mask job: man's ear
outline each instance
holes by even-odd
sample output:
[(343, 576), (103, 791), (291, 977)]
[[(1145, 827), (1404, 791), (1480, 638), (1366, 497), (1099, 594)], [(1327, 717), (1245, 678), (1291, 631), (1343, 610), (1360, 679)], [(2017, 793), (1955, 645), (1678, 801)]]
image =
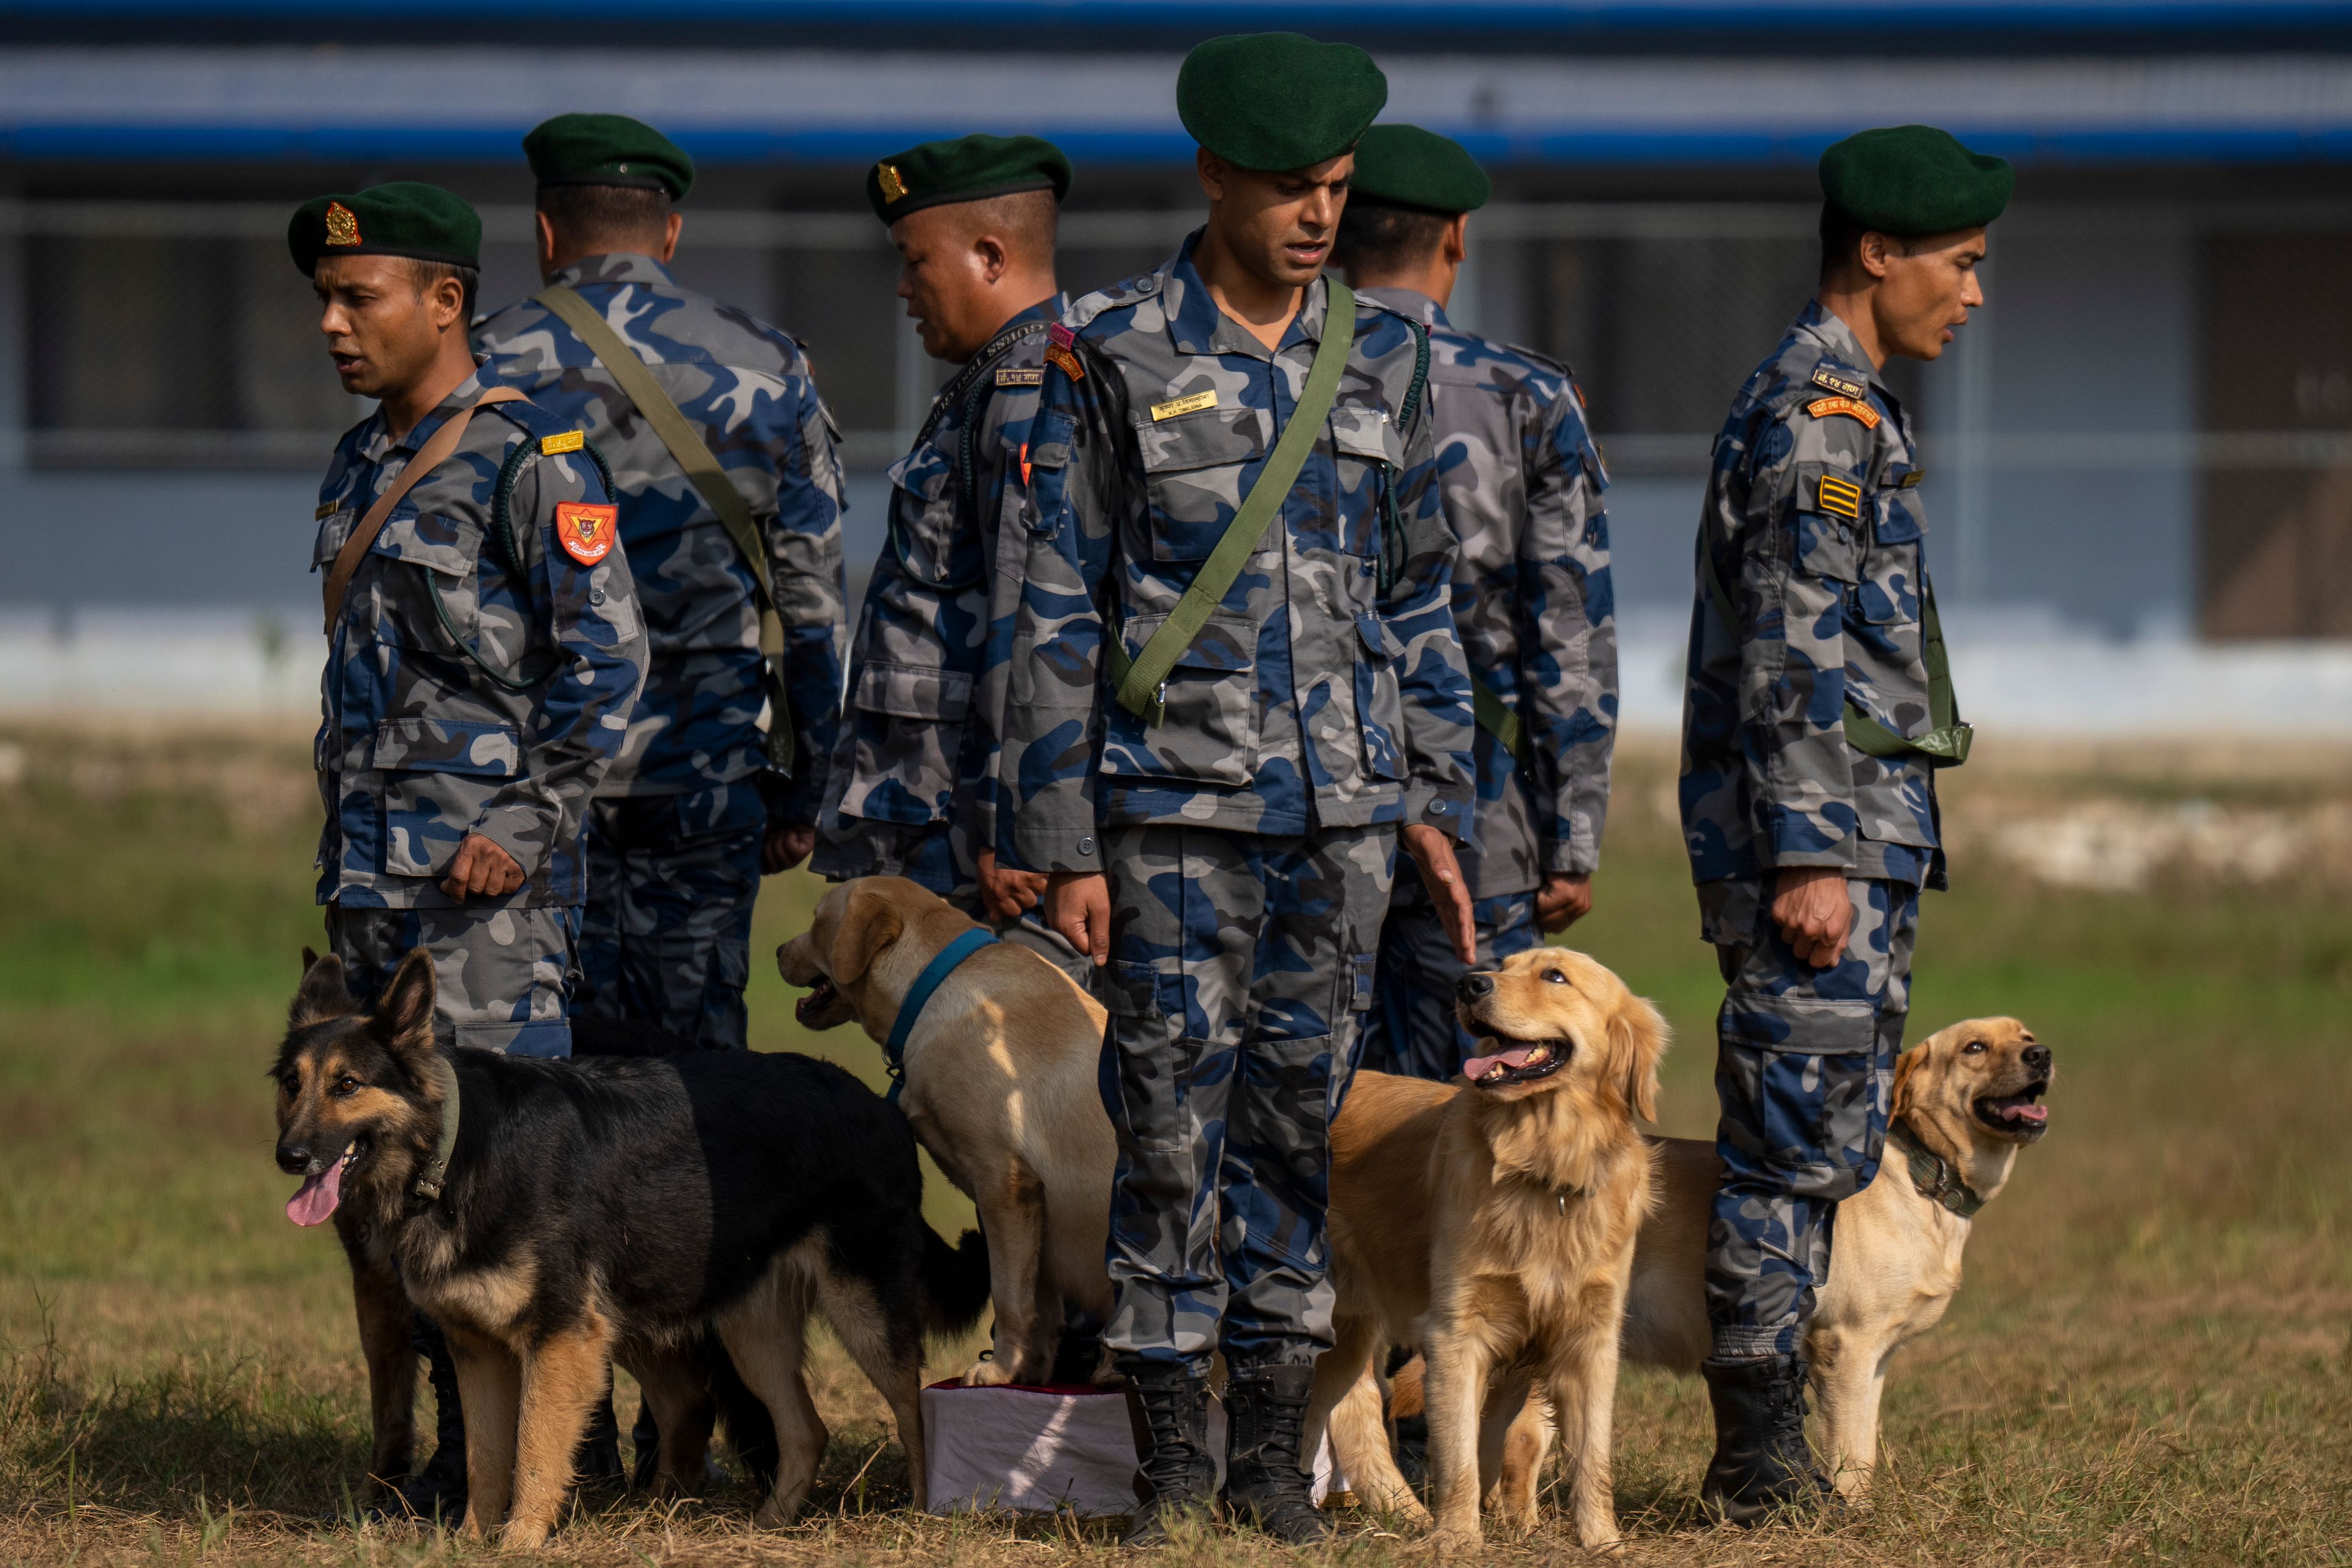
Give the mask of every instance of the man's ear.
[(1670, 1038), (1669, 1029), (1655, 1007), (1645, 999), (1630, 995), (1612, 1016), (1608, 1026), (1612, 1069), (1618, 1077), (1624, 1102), (1641, 1121), (1655, 1122), (1659, 1065)]
[(877, 955), (902, 935), (903, 921), (887, 894), (869, 879), (851, 881), (835, 936), (829, 970), (836, 987), (854, 984), (864, 976)]
[(348, 989), (341, 960), (332, 953), (321, 957), (307, 947), (303, 949), (304, 971), (289, 1016), (289, 1029), (299, 1029), (333, 1018), (352, 1016), (361, 1010)]
[(993, 234), (983, 234), (972, 241), (983, 281), (992, 285), (1002, 279), (1009, 265), (1009, 255), (1003, 241)]
[(1874, 230), (1864, 231), (1858, 243), (1856, 256), (1860, 267), (1873, 279), (1882, 279), (1888, 274), (1891, 258), (1898, 254), (1895, 240), (1884, 233)]
[(1467, 259), (1466, 231), (1469, 214), (1456, 214), (1448, 225), (1444, 237), (1442, 254), (1447, 263), (1458, 266)]
[(1223, 200), (1228, 166), (1223, 159), (1204, 147), (1198, 147), (1196, 151), (1196, 172), (1203, 193), (1213, 204)]
[(404, 1058), (433, 1050), (436, 984), (430, 955), (422, 946), (409, 951), (378, 1001), (373, 1021), (381, 1038), (394, 1055)]

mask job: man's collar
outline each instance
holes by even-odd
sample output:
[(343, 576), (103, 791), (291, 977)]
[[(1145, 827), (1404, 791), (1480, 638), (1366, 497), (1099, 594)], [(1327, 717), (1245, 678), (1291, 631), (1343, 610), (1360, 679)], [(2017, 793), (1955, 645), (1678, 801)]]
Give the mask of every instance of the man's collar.
[(1450, 330), (1451, 322), (1443, 308), (1433, 297), (1400, 285), (1359, 286), (1356, 290), (1360, 297), (1370, 300), (1394, 311), (1420, 321), (1427, 327)]
[(1857, 371), (1884, 392), (1885, 388), (1884, 379), (1849, 323), (1816, 300), (1810, 301), (1796, 323), (1796, 330), (1812, 337), (1842, 363)]
[(1048, 298), (1010, 317), (996, 330), (999, 333), (1009, 328), (1036, 321), (1057, 321), (1067, 311), (1068, 303), (1066, 292), (1058, 291)]
[(1163, 298), (1172, 297), (1168, 327), (1180, 353), (1235, 353), (1265, 360), (1302, 341), (1319, 344), (1330, 283), (1321, 276), (1307, 285), (1301, 306), (1275, 351), (1220, 309), (1193, 262), (1193, 252), (1204, 231), (1196, 229), (1185, 241), (1170, 266)]
[(413, 453), (419, 449), (453, 413), (474, 404), (494, 380), (488, 374), (486, 359), (475, 355), (475, 370), (394, 443), (389, 437), (380, 405), (371, 416), (375, 426), (363, 446), (362, 454), (369, 461), (380, 462), (395, 451)]
[(614, 252), (581, 258), (561, 269), (550, 282), (575, 288), (586, 283), (635, 283), (675, 286), (675, 279), (662, 262), (648, 255), (634, 252)]

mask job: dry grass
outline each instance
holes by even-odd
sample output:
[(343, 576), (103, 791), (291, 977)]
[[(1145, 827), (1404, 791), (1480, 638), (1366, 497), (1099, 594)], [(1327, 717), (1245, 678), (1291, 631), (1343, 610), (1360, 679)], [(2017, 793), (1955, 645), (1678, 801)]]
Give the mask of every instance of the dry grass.
[[(2053, 889), (1987, 855), (1926, 910), (1915, 1010), (1921, 1028), (1996, 1009), (2023, 1015), (2061, 1053), (2052, 1134), (1978, 1226), (1968, 1284), (1947, 1323), (1898, 1366), (1887, 1400), (1888, 1469), (1870, 1512), (1822, 1529), (1727, 1535), (1696, 1523), (1692, 1495), (1709, 1435), (1702, 1389), (1662, 1375), (1629, 1374), (1619, 1408), (1617, 1492), (1633, 1563), (2352, 1563), (2352, 1152), (2343, 1131), (2351, 1099), (2352, 919), (2330, 879), (2294, 875), (2253, 885), (2158, 865), (2131, 897)], [(477, 1559), (485, 1548), (351, 1522), (348, 1488), (362, 1468), (366, 1417), (341, 1262), (331, 1240), (286, 1225), (259, 1070), (300, 942), (312, 938), (303, 746), (263, 732), (198, 743), (166, 732), (20, 731), (26, 776), (0, 791), (0, 1563), (402, 1563)], [(740, 1492), (670, 1510), (616, 1500), (575, 1518), (549, 1557), (587, 1563), (877, 1563), (1043, 1564), (1114, 1555), (1102, 1526), (911, 1518), (877, 1400), (832, 1355), (817, 1398), (836, 1432), (810, 1521), (787, 1531), (753, 1531)], [(1668, 761), (1636, 748), (1624, 763), (1598, 912), (1577, 938), (1664, 1005), (1684, 1041), (1667, 1073), (1667, 1130), (1706, 1131), (1713, 977), (1659, 803)], [(2343, 799), (2346, 759), (2106, 752), (1989, 755), (1952, 780), (1951, 811), (1982, 820), (2198, 797), (2290, 816)], [(752, 996), (762, 1047), (813, 1048), (872, 1072), (863, 1037), (801, 1037), (772, 972)], [(1317, 1557), (1371, 1565), (1426, 1555), (1417, 1542), (1377, 1530)], [(804, 917), (814, 889), (794, 878), (772, 884), (761, 940), (772, 944)], [(1230, 1537), (1180, 1545), (1160, 1561), (1225, 1564), (1292, 1554)], [(1553, 1527), (1489, 1552), (1509, 1564), (1575, 1555), (1572, 1540)], [(934, 1217), (945, 1226), (969, 1212), (934, 1179)]]

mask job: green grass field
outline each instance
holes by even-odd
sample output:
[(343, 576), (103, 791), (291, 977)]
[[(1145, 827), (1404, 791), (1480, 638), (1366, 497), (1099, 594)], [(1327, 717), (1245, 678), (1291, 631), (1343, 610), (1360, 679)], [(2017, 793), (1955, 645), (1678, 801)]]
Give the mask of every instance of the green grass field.
[[(1887, 1396), (1888, 1463), (1873, 1509), (1833, 1526), (1726, 1534), (1696, 1521), (1693, 1497), (1710, 1435), (1699, 1385), (1632, 1373), (1619, 1403), (1617, 1493), (1633, 1561), (1664, 1563), (2352, 1563), (2352, 892), (2340, 831), (2352, 805), (2352, 757), (2138, 752), (2008, 756), (1990, 745), (1947, 793), (1958, 855), (1953, 892), (1929, 898), (1922, 923), (1913, 1037), (1976, 1013), (2016, 1013), (2059, 1052), (2052, 1132), (1976, 1227), (1967, 1285), (1946, 1323), (1899, 1363)], [(364, 1393), (339, 1248), (286, 1222), (264, 1068), (316, 916), (308, 873), (316, 809), (301, 734), (26, 730), (0, 731), (27, 764), (0, 805), (0, 1563), (412, 1563), (488, 1555), (457, 1542), (347, 1521), (367, 1441)], [(834, 1356), (817, 1397), (836, 1434), (812, 1518), (789, 1531), (752, 1531), (741, 1492), (667, 1509), (625, 1500), (574, 1520), (550, 1555), (593, 1563), (784, 1562), (1041, 1563), (1113, 1553), (1100, 1527), (910, 1518), (877, 1400)], [(1594, 915), (1574, 938), (1664, 1006), (1682, 1043), (1668, 1058), (1664, 1128), (1690, 1135), (1711, 1131), (1709, 1022), (1717, 994), (1668, 817), (1671, 759), (1629, 746)], [(2233, 880), (2231, 858), (2162, 861), (2133, 892), (2053, 891), (1997, 852), (2019, 826), (2093, 808), (2135, 822), (2260, 822), (2288, 836), (2258, 880)], [(802, 1035), (773, 968), (754, 963), (754, 1043), (832, 1056), (879, 1081), (877, 1052), (860, 1034)], [(800, 927), (817, 889), (798, 876), (771, 881), (757, 938), (762, 953)], [(1328, 1553), (1369, 1566), (1423, 1555), (1413, 1541), (1376, 1531)], [(1492, 1542), (1498, 1562), (1573, 1555), (1572, 1537), (1549, 1525), (1529, 1541)], [(1176, 1549), (1173, 1562), (1243, 1562), (1282, 1554), (1231, 1538)], [(945, 1227), (970, 1211), (933, 1176), (933, 1217)]]

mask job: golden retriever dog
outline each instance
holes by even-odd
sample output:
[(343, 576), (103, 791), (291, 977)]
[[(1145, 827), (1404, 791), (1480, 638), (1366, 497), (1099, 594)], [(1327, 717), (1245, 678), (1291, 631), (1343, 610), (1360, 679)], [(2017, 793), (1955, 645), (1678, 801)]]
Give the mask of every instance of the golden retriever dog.
[[(1470, 1550), (1480, 1541), (1480, 1499), (1500, 1471), (1504, 1438), (1534, 1393), (1559, 1414), (1570, 1456), (1570, 1510), (1580, 1543), (1591, 1550), (1617, 1542), (1610, 1460), (1622, 1305), (1633, 1277), (1635, 1237), (1653, 1201), (1652, 1150), (1634, 1124), (1654, 1115), (1657, 1068), (1668, 1037), (1659, 1014), (1595, 960), (1560, 948), (1513, 954), (1497, 971), (1467, 973), (1457, 985), (1457, 1016), (1482, 1045), (1454, 1085), (1360, 1072), (1332, 1130), (1330, 1247), (1335, 1346), (1320, 1359), (1306, 1436), (1309, 1450), (1327, 1428), (1349, 1483), (1372, 1507), (1425, 1521), (1429, 1517), (1393, 1463), (1371, 1362), (1388, 1343), (1420, 1343), (1425, 1351), (1431, 1470), (1440, 1549)], [(1526, 1485), (1504, 1491), (1501, 1510), (1519, 1529), (1534, 1523), (1532, 1470), (1524, 1466)]]
[[(902, 1110), (940, 1170), (976, 1203), (985, 1237), (995, 1311), (992, 1352), (961, 1375), (965, 1384), (1037, 1384), (1049, 1380), (1067, 1300), (1103, 1319), (1112, 1307), (1106, 1247), (1115, 1158), (1114, 1134), (1096, 1079), (1107, 1015), (1100, 1005), (1047, 960), (1013, 942), (982, 947), (954, 969), (929, 999), (905, 1042)], [(908, 994), (935, 955), (978, 924), (919, 885), (901, 878), (870, 877), (845, 882), (824, 895), (808, 931), (780, 947), (778, 963), (783, 979), (810, 992), (795, 1007), (801, 1023), (823, 1030), (856, 1019), (877, 1043), (887, 1042)]]

